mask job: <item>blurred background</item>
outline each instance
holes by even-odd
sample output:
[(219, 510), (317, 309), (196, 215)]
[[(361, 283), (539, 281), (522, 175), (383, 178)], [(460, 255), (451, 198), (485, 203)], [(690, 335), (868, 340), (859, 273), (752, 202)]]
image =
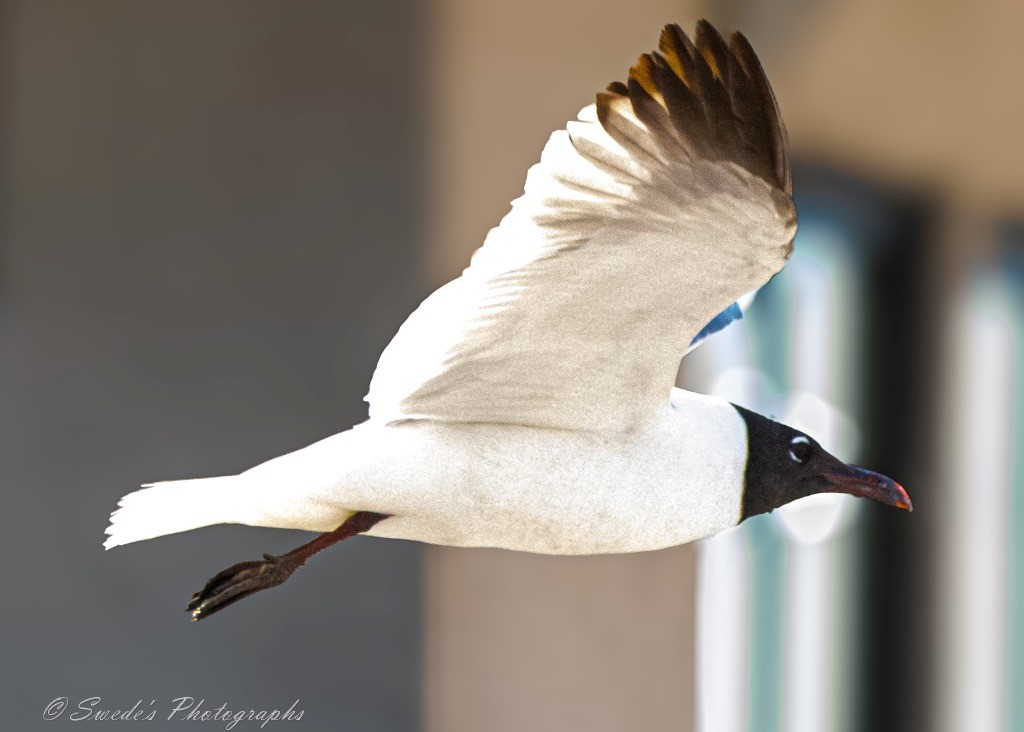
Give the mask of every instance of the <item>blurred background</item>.
[[(1024, 458), (1015, 448), (1024, 429), (1024, 67), (1024, 6), (1007, 0), (760, 2), (394, 0), (390, 3), (0, 0), (0, 445), (5, 511), (0, 710), (19, 731), (46, 728), (42, 710), (55, 698), (103, 698), (97, 708), (171, 708), (180, 695), (233, 709), (286, 709), (298, 698), (305, 730), (700, 730), (705, 731), (1024, 730)], [(380, 351), (422, 296), (457, 274), (515, 196), (548, 135), (655, 44), (662, 24), (699, 18), (748, 35), (772, 80), (790, 132), (800, 230), (792, 264), (758, 295), (747, 317), (688, 357), (679, 384), (726, 397), (806, 429), (841, 456), (896, 477), (915, 499), (912, 516), (854, 499), (805, 501), (696, 546), (621, 557), (561, 558), (439, 548), (358, 537), (314, 560), (290, 585), (193, 626), (182, 608), (207, 577), (235, 561), (292, 548), (309, 537), (300, 532), (222, 526), (102, 552), (103, 528), (118, 498), (144, 481), (232, 473), (365, 419), (362, 398)]]

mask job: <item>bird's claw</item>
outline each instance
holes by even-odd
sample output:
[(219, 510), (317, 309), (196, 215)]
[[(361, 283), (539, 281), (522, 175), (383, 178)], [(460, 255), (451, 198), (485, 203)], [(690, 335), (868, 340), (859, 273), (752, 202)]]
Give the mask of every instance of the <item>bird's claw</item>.
[(191, 613), (193, 621), (198, 621), (258, 591), (279, 585), (288, 579), (302, 563), (283, 556), (263, 554), (263, 559), (238, 563), (220, 572), (208, 581), (200, 591), (194, 594), (185, 610)]

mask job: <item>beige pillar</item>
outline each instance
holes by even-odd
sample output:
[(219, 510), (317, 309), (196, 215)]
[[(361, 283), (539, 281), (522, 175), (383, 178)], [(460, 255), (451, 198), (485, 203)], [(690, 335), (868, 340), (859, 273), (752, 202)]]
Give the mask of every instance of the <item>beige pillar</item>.
[[(677, 732), (690, 729), (693, 716), (694, 552), (688, 547), (640, 555), (574, 558), (545, 557), (494, 550), (460, 550), (430, 547), (426, 554), (424, 725), (427, 732), (540, 732), (547, 730)], [(698, 3), (646, 0), (625, 5), (607, 0), (481, 2), (474, 0), (438, 0), (429, 7), (428, 90), (430, 159), (428, 165), (429, 278), (434, 286), (458, 275), (488, 230), (507, 212), (509, 201), (520, 194), (527, 168), (536, 161), (549, 134), (573, 116), (609, 82), (621, 78), (640, 53), (656, 47), (660, 29), (666, 22), (685, 22), (699, 16)]]

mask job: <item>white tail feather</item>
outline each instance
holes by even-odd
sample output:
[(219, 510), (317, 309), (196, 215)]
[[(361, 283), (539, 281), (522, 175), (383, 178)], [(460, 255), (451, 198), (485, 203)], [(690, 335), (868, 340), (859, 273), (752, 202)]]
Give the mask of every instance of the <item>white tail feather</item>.
[(142, 489), (124, 496), (119, 502), (119, 508), (111, 514), (110, 523), (105, 532), (108, 536), (104, 543), (106, 549), (125, 544), (220, 523), (234, 522), (238, 511), (239, 485), (238, 476), (219, 477), (161, 482), (144, 485)]

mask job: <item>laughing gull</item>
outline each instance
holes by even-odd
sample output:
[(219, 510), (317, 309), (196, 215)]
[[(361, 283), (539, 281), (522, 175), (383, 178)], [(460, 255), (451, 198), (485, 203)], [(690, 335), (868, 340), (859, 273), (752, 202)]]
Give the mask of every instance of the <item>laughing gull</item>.
[(769, 81), (746, 38), (735, 32), (727, 40), (702, 20), (692, 40), (675, 24), (663, 29), (659, 51), (641, 55), (624, 82), (614, 82), (549, 141), (510, 212), (489, 234), (462, 275), (430, 295), (401, 327), (380, 358), (368, 391), (369, 419), (346, 431), (233, 476), (154, 483), (124, 497), (107, 530), (106, 548), (223, 522), (325, 532), (290, 553), (237, 564), (214, 576), (187, 606), (197, 621), (259, 590), (281, 584), (316, 552), (358, 533), (460, 547), (496, 547), (537, 553), (575, 555), (648, 551), (705, 538), (802, 497), (823, 492), (848, 493), (911, 510), (907, 491), (888, 477), (843, 463), (797, 430), (716, 398), (673, 387), (683, 353), (742, 314), (734, 303), (780, 271), (792, 249), (796, 223), (785, 131)]

